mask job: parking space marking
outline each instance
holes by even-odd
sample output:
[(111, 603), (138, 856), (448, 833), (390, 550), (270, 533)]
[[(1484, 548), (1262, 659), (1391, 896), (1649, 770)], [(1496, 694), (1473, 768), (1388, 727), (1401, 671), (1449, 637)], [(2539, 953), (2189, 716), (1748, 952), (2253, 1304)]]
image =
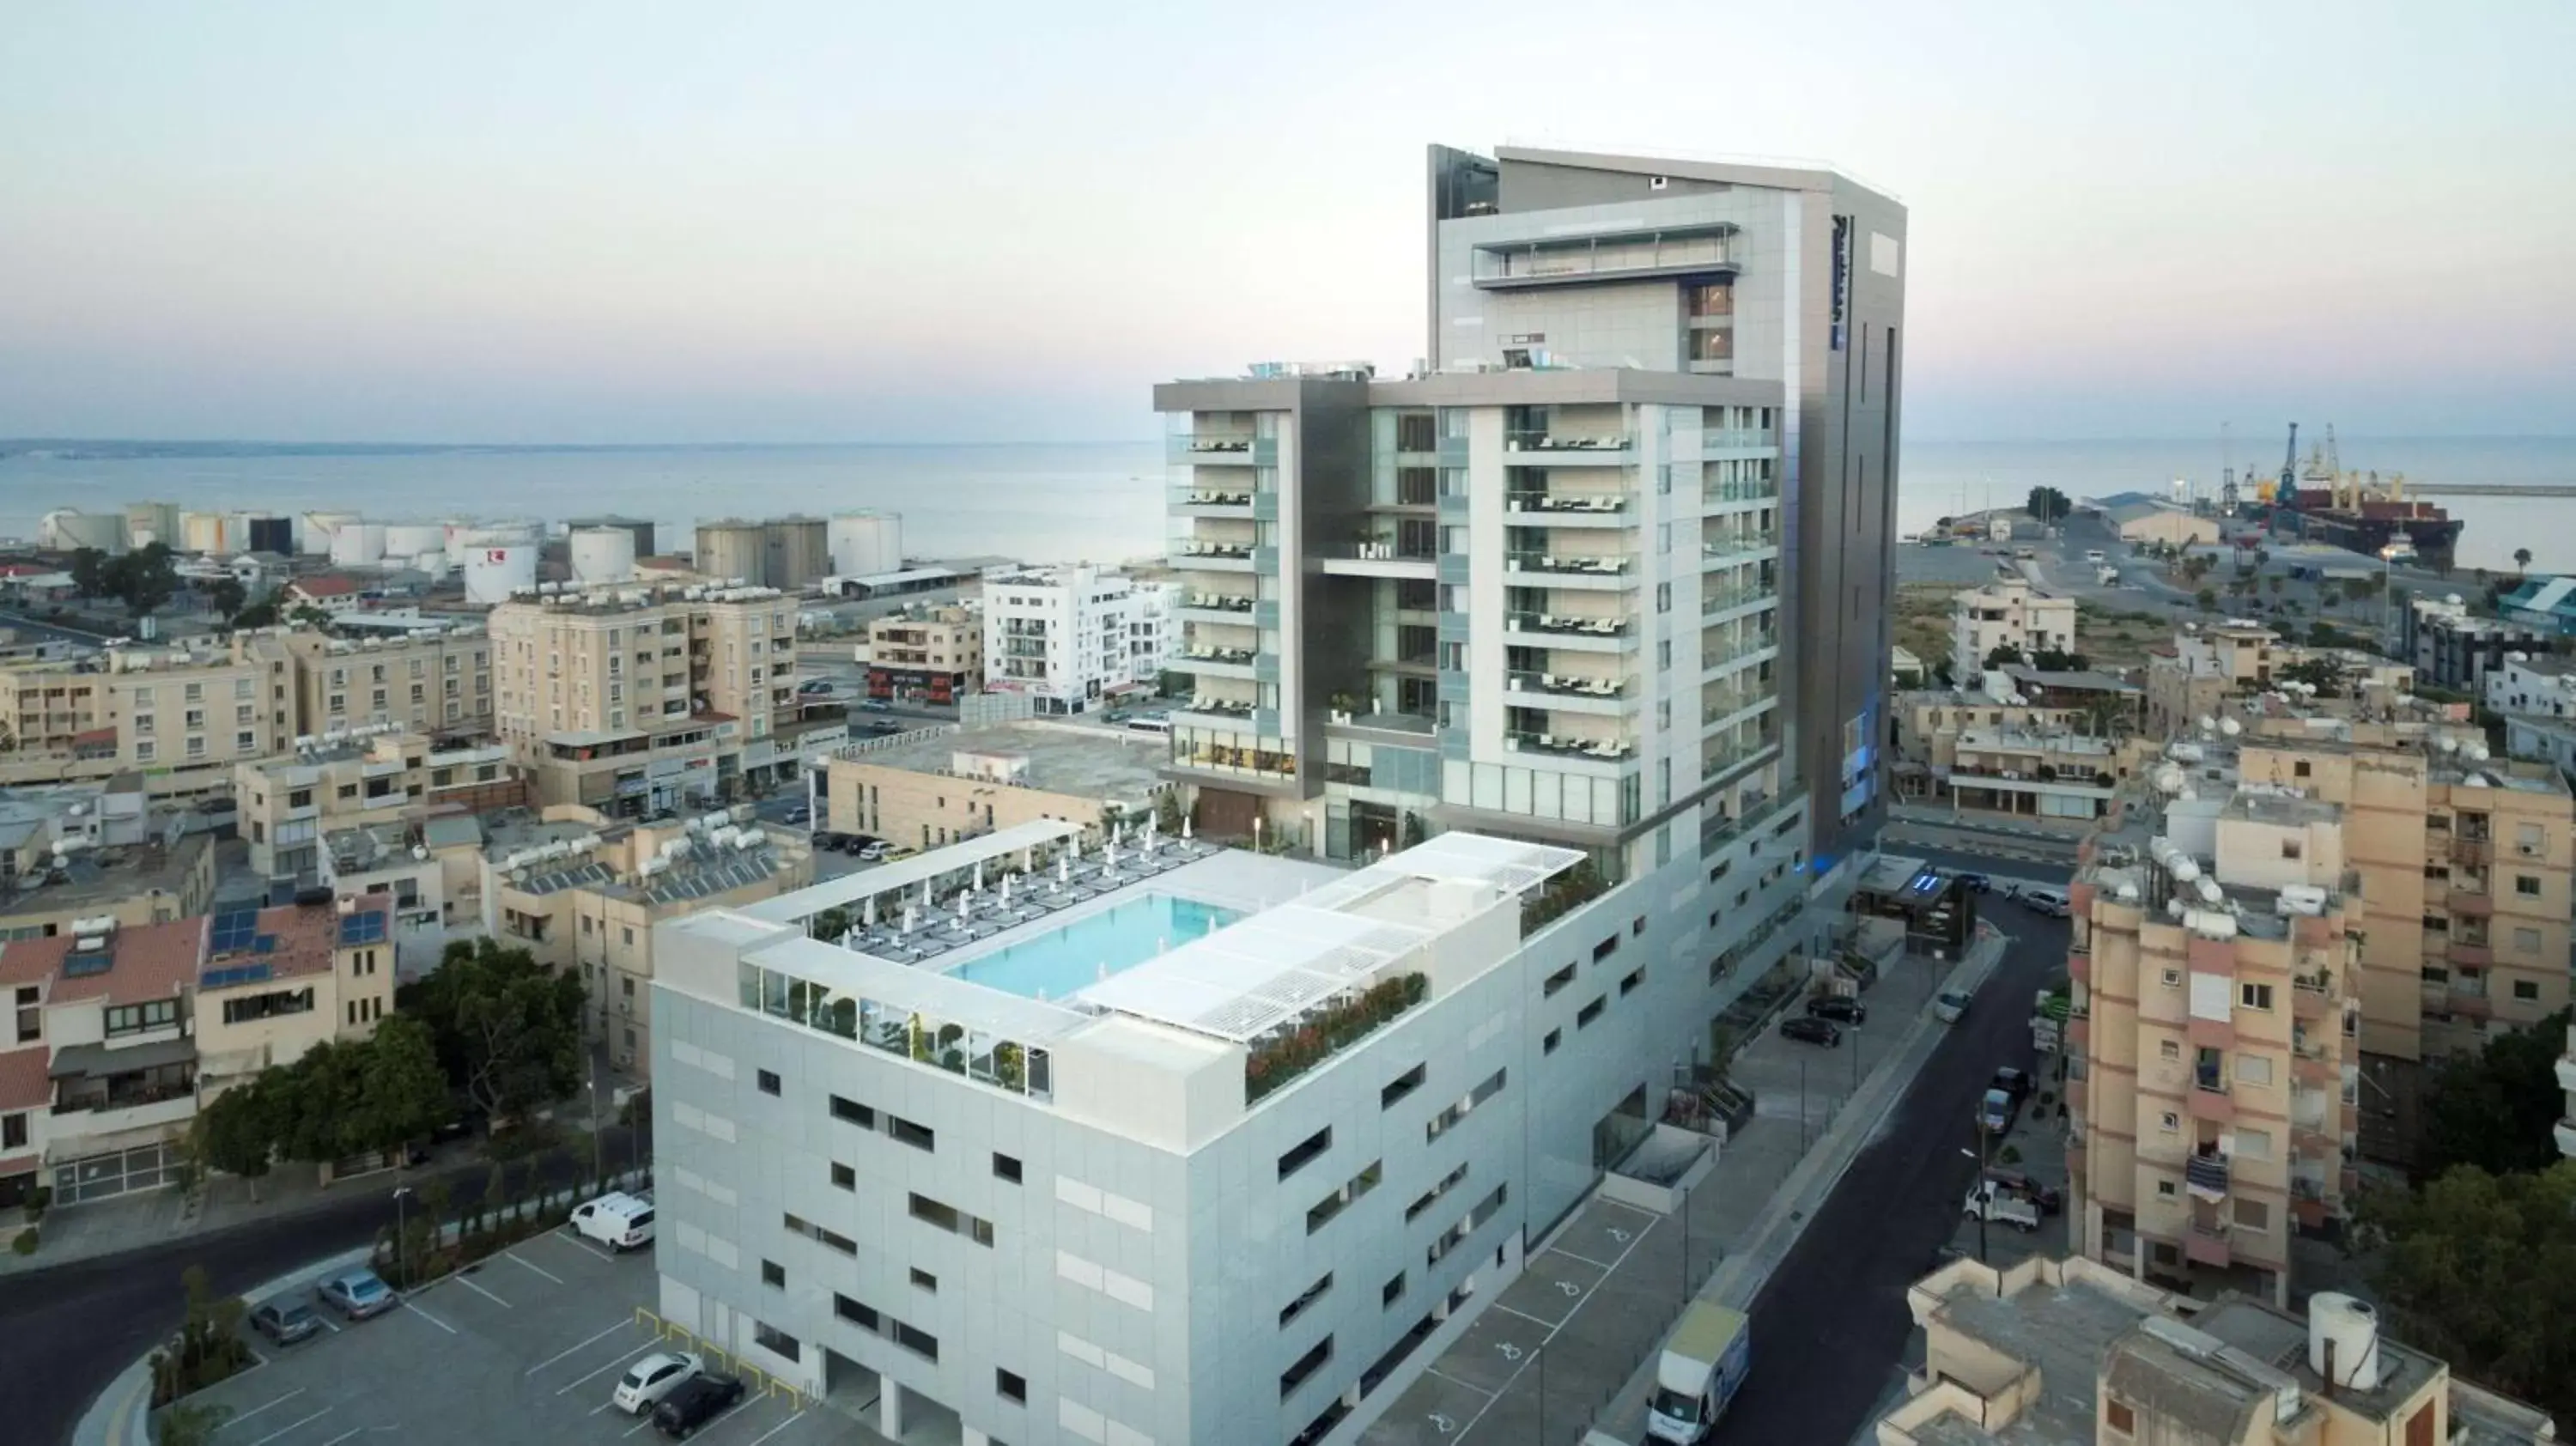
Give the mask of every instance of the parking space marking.
[(414, 1301), (407, 1300), (403, 1302), (405, 1308), (412, 1311), (450, 1335), (459, 1334), (456, 1330), (435, 1316), (424, 1310)]
[(600, 1248), (581, 1238), (567, 1227), (548, 1232), (549, 1236), (560, 1240), (601, 1259), (613, 1262), (616, 1258), (614, 1253)]
[(1440, 1371), (1435, 1367), (1426, 1367), (1426, 1373), (1435, 1376), (1490, 1399), (1495, 1393)]
[(1557, 1323), (1546, 1320), (1509, 1307), (1497, 1301), (1490, 1307), (1545, 1328), (1553, 1329)]
[[(630, 1364), (630, 1360), (622, 1352), (607, 1365), (595, 1369), (558, 1390), (556, 1395), (566, 1394), (600, 1375), (612, 1370), (618, 1370)], [(642, 1360), (644, 1356), (638, 1355), (633, 1360)]]
[(1657, 1221), (1665, 1218), (1648, 1209), (1604, 1197), (1596, 1197), (1594, 1203), (1626, 1210), (1649, 1221)]
[(732, 1416), (748, 1408), (761, 1399), (746, 1392), (743, 1398), (698, 1429), (711, 1432)]
[(523, 1375), (532, 1376), (618, 1331), (628, 1328), (634, 1322), (629, 1318), (618, 1322), (528, 1369)]
[(776, 1427), (751, 1441), (747, 1446), (758, 1446), (792, 1426), (807, 1413), (805, 1409), (799, 1409), (796, 1413)]
[(1542, 1255), (1554, 1253), (1601, 1270), (1607, 1270), (1611, 1268), (1600, 1262), (1559, 1247), (1551, 1247), (1546, 1251), (1541, 1251)]
[(305, 1393), (306, 1388), (297, 1388), (258, 1406), (241, 1412), (229, 1418), (224, 1424), (228, 1425), (237, 1425), (241, 1422)]
[(338, 1446), (364, 1433), (366, 1428), (361, 1427), (352, 1429), (322, 1444), (324, 1446)]
[(456, 1283), (481, 1295), (508, 1309), (512, 1308), (509, 1302), (482, 1286), (460, 1272), (453, 1278)]
[(256, 1440), (249, 1446), (263, 1446), (280, 1438), (330, 1413), (331, 1407), (326, 1406), (320, 1410), (289, 1425)]
[(503, 1252), (507, 1258), (559, 1285), (565, 1284), (562, 1278), (555, 1275), (534, 1264), (515, 1252)]
[(625, 1438), (630, 1438), (653, 1425), (652, 1413), (648, 1411), (643, 1413), (637, 1423), (623, 1434)]

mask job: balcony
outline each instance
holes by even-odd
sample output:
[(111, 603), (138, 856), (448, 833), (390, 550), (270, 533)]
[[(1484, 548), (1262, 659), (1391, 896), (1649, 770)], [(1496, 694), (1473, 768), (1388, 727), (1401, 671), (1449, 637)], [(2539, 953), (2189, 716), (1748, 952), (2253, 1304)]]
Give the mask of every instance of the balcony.
[(2215, 1083), (2197, 1082), (2187, 1093), (2187, 1112), (2191, 1119), (2218, 1124), (2231, 1124), (2235, 1118), (2235, 1104), (2223, 1080)]
[(1767, 686), (1749, 685), (1750, 680), (1739, 679), (1736, 686), (1723, 687), (1713, 694), (1703, 693), (1702, 724), (1704, 728), (1723, 724), (1763, 705), (1776, 701), (1777, 692)]
[(2090, 949), (2070, 949), (2068, 960), (2070, 979), (2074, 982), (2091, 986)]
[(2213, 1198), (2224, 1197), (2230, 1189), (2231, 1166), (2229, 1157), (2223, 1153), (2203, 1154), (2196, 1153), (2186, 1158), (2184, 1168), (2187, 1188)]
[(2190, 1263), (2224, 1269), (2232, 1265), (2228, 1226), (2222, 1221), (2204, 1221), (2195, 1219), (2186, 1231), (2183, 1242), (2185, 1257)]
[(1587, 738), (1570, 735), (1514, 730), (1505, 735), (1505, 744), (1508, 751), (1612, 763), (1633, 759), (1636, 750), (1632, 743), (1622, 740)]
[(1538, 612), (1517, 611), (1506, 614), (1505, 639), (1508, 644), (1587, 652), (1613, 653), (1634, 651), (1639, 646), (1631, 623), (1626, 618), (1573, 616)]
[(1241, 679), (1248, 681), (1255, 679), (1256, 651), (1249, 648), (1210, 646), (1198, 646), (1184, 649), (1174, 655), (1173, 670), (1198, 675)]
[(2493, 856), (2492, 842), (2489, 838), (2454, 834), (2449, 847), (2450, 861), (2456, 866), (2483, 867), (2491, 864)]
[(2491, 895), (2482, 890), (2468, 890), (2455, 887), (2448, 891), (2444, 904), (2449, 912), (2455, 915), (2473, 917), (2486, 917), (2493, 913), (2494, 903)]
[(2293, 1016), (2296, 1021), (2311, 1022), (2324, 1020), (2336, 1011), (2331, 992), (2332, 977), (2326, 973), (2294, 974), (2292, 1000)]
[(1437, 580), (1437, 553), (1429, 539), (1417, 546), (1383, 534), (1352, 542), (1319, 544), (1314, 550), (1323, 562), (1323, 571), (1332, 575), (1390, 578), (1426, 581)]
[(1178, 610), (1181, 621), (1248, 628), (1256, 626), (1254, 598), (1192, 591), (1183, 593)]
[[(1712, 506), (1771, 501), (1775, 501), (1782, 495), (1777, 480), (1751, 482), (1743, 481), (1704, 484), (1702, 490), (1703, 503)], [(1712, 446), (1704, 440), (1703, 451), (1714, 450)], [(1724, 434), (1708, 433), (1708, 438)]]
[(1545, 456), (1551, 466), (1578, 465), (1622, 466), (1629, 463), (1632, 440), (1624, 434), (1594, 435), (1556, 434), (1545, 429), (1509, 429), (1505, 436), (1506, 451), (1511, 454)]
[(1552, 528), (1626, 528), (1636, 525), (1628, 513), (1626, 498), (1617, 495), (1553, 496), (1541, 493), (1518, 493), (1507, 496), (1505, 510), (1509, 517), (1520, 520), (1518, 525), (1541, 525)]
[(1543, 585), (1562, 588), (1623, 590), (1637, 587), (1633, 556), (1563, 556), (1531, 552), (1516, 552), (1506, 555), (1506, 575), (1545, 579)]
[(1186, 540), (1176, 545), (1171, 554), (1172, 566), (1181, 571), (1219, 571), (1252, 572), (1255, 547), (1250, 543), (1233, 543)]
[(1167, 462), (1197, 466), (1221, 465), (1274, 466), (1277, 460), (1277, 442), (1275, 438), (1226, 435), (1175, 433), (1168, 438)]
[[(1626, 709), (1623, 701), (1631, 691), (1625, 679), (1598, 678), (1542, 672), (1513, 671), (1506, 675), (1508, 692), (1517, 696), (1506, 701), (1519, 706), (1536, 706), (1552, 710), (1615, 716)], [(1530, 694), (1542, 695), (1548, 701), (1531, 702)]]
[(1701, 670), (1704, 675), (1742, 663), (1774, 650), (1780, 645), (1777, 633), (1763, 632), (1711, 648), (1704, 644), (1701, 659)]
[(1251, 518), (1254, 514), (1254, 493), (1248, 489), (1227, 489), (1192, 487), (1175, 490), (1173, 500), (1175, 507), (1186, 515), (1220, 517)]
[(2444, 953), (2449, 963), (2457, 967), (2483, 968), (2491, 966), (2493, 961), (2492, 949), (2486, 942), (2454, 939), (2446, 947)]
[(1739, 533), (1704, 540), (1701, 551), (1703, 565), (1746, 559), (1778, 549), (1781, 534), (1774, 530)]
[(1557, 236), (1536, 240), (1483, 243), (1475, 246), (1471, 266), (1471, 283), (1481, 290), (1524, 290), (1602, 281), (1702, 275), (1734, 275), (1739, 269), (1730, 244), (1736, 229), (1731, 223), (1711, 222), (1660, 228), (1630, 227), (1587, 236)]
[(1175, 711), (1199, 715), (1216, 720), (1235, 721), (1250, 720), (1254, 710), (1253, 703), (1204, 694), (1195, 694)]
[(1778, 598), (1777, 584), (1755, 579), (1739, 582), (1712, 583), (1703, 578), (1701, 610), (1704, 618), (1721, 614), (1736, 608), (1763, 603), (1776, 603)]
[(1777, 737), (1764, 737), (1749, 741), (1726, 742), (1703, 750), (1703, 781), (1718, 780), (1728, 773), (1776, 751), (1779, 745)]

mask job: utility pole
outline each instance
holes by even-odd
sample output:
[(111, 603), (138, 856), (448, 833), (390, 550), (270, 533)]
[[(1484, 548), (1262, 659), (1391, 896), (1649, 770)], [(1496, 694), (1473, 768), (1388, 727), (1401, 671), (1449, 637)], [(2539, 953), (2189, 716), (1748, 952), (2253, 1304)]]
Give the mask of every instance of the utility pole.
[(603, 1142), (603, 1124), (601, 1118), (597, 1071), (597, 1057), (595, 1052), (590, 1059), (589, 1076), (590, 1109), (594, 1150), (592, 1178), (596, 1181), (604, 1179)]
[(393, 1198), (397, 1208), (397, 1279), (407, 1282), (407, 1217), (404, 1205), (413, 1192), (408, 1186), (397, 1186), (393, 1193)]

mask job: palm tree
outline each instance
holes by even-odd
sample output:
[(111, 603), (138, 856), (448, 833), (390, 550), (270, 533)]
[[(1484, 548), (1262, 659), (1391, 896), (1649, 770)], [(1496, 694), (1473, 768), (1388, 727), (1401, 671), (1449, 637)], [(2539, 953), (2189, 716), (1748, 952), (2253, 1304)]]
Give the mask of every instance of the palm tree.
[(2531, 550), (2526, 547), (2516, 549), (2512, 555), (2517, 567), (2518, 576), (2522, 575), (2526, 570), (2533, 557)]

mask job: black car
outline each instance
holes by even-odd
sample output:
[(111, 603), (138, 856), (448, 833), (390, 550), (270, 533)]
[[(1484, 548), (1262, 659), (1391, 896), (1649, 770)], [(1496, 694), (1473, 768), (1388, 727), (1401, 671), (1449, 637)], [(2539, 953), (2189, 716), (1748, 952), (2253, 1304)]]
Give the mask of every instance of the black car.
[(1865, 1024), (1866, 1008), (1859, 1000), (1850, 997), (1829, 995), (1810, 998), (1806, 1003), (1806, 1012), (1811, 1017), (1855, 1025)]
[(2024, 1071), (2014, 1068), (1997, 1068), (1990, 1081), (1990, 1088), (2002, 1090), (2011, 1095), (2016, 1105), (2027, 1100), (2033, 1088), (2031, 1077)]
[(1955, 875), (1959, 883), (1969, 891), (1980, 894), (1992, 893), (1993, 886), (1991, 878), (1985, 874), (1972, 872), (1962, 872)]
[(745, 1393), (744, 1383), (738, 1378), (703, 1372), (685, 1381), (665, 1396), (653, 1409), (652, 1422), (662, 1435), (675, 1439), (686, 1437), (741, 1400)]
[(1836, 1025), (1824, 1019), (1812, 1016), (1792, 1016), (1782, 1022), (1779, 1031), (1782, 1037), (1827, 1047), (1839, 1047), (1841, 1032)]

